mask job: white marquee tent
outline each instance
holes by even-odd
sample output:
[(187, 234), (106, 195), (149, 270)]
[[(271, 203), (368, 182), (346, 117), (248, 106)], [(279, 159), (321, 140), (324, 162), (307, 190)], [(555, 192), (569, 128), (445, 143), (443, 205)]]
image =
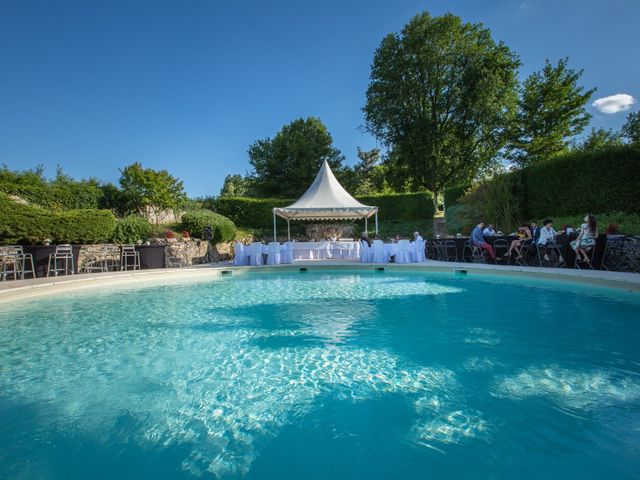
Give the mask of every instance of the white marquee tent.
[(376, 235), (378, 231), (378, 207), (364, 205), (351, 196), (338, 181), (332, 171), (327, 161), (325, 160), (314, 181), (304, 194), (294, 203), (286, 207), (273, 209), (274, 241), (276, 237), (276, 215), (287, 220), (288, 236), (290, 241), (290, 220), (328, 220), (365, 219), (365, 230), (368, 217), (375, 215), (375, 221)]

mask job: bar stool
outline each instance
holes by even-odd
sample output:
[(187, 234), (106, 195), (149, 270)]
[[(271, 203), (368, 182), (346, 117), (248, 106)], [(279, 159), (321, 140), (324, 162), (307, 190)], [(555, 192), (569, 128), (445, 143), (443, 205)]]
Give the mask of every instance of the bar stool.
[[(131, 266), (135, 272), (135, 270), (140, 270), (140, 253), (135, 250), (135, 246), (131, 244), (122, 245), (121, 261), (121, 265), (120, 267), (122, 271), (128, 271)], [(130, 264), (129, 259), (133, 259), (133, 265)]]
[[(2, 264), (0, 276), (1, 280), (7, 280), (9, 275), (12, 275), (14, 280), (20, 279), (24, 279), (27, 273), (31, 273), (33, 279), (35, 277), (35, 273), (33, 257), (29, 252), (25, 254), (21, 245), (9, 245), (6, 249), (2, 257)], [(27, 260), (29, 263), (29, 267), (27, 270)]]
[(57, 277), (60, 272), (65, 275), (69, 274), (73, 275), (75, 273), (75, 269), (72, 245), (68, 244), (56, 245), (55, 253), (49, 255), (49, 259), (47, 269), (47, 278), (52, 274)]
[(92, 262), (85, 261), (82, 267), (83, 273), (100, 272), (108, 272), (108, 263), (109, 247), (105, 246), (101, 249), (100, 256), (95, 257)]

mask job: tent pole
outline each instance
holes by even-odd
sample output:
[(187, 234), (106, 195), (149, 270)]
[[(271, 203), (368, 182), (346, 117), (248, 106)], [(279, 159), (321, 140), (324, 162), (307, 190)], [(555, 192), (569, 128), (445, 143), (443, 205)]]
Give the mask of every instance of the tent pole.
[(287, 219), (287, 225), (288, 241), (291, 241), (290, 234), (290, 219)]
[(273, 226), (274, 238), (274, 242), (277, 241), (276, 228), (276, 214), (274, 210), (273, 215)]
[(375, 230), (377, 236), (378, 234), (378, 213), (376, 210), (375, 217)]
[(365, 231), (367, 234), (368, 237), (368, 219), (365, 215)]

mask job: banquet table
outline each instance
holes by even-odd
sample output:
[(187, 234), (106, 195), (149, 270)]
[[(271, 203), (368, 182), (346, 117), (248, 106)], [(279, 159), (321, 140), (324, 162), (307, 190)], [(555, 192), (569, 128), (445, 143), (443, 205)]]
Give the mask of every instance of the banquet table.
[(293, 256), (294, 260), (340, 259), (355, 260), (359, 259), (360, 250), (360, 246), (359, 242), (353, 241), (322, 241), (318, 242), (291, 242), (293, 249)]

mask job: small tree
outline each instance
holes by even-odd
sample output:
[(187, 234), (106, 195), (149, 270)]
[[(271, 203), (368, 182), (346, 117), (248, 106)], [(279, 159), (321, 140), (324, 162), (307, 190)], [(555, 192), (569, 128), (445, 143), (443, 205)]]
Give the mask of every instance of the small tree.
[(518, 165), (525, 166), (560, 154), (569, 150), (572, 138), (581, 133), (590, 121), (591, 115), (586, 112), (585, 106), (595, 89), (586, 90), (577, 84), (583, 72), (567, 68), (568, 59), (561, 59), (555, 67), (547, 60), (542, 71), (531, 74), (525, 81), (521, 89), (517, 115), (512, 125), (509, 158)]
[(616, 133), (611, 130), (606, 130), (601, 128), (597, 129), (593, 128), (586, 138), (577, 148), (578, 150), (587, 151), (592, 151), (610, 147), (619, 146), (623, 144), (620, 134)]
[(183, 188), (183, 182), (173, 177), (165, 170), (156, 171), (150, 168), (144, 169), (140, 163), (136, 162), (121, 170), (121, 177), (119, 181), (123, 196), (124, 208), (127, 212), (141, 214), (149, 211), (157, 222), (161, 213), (167, 210), (177, 210), (187, 198)]

